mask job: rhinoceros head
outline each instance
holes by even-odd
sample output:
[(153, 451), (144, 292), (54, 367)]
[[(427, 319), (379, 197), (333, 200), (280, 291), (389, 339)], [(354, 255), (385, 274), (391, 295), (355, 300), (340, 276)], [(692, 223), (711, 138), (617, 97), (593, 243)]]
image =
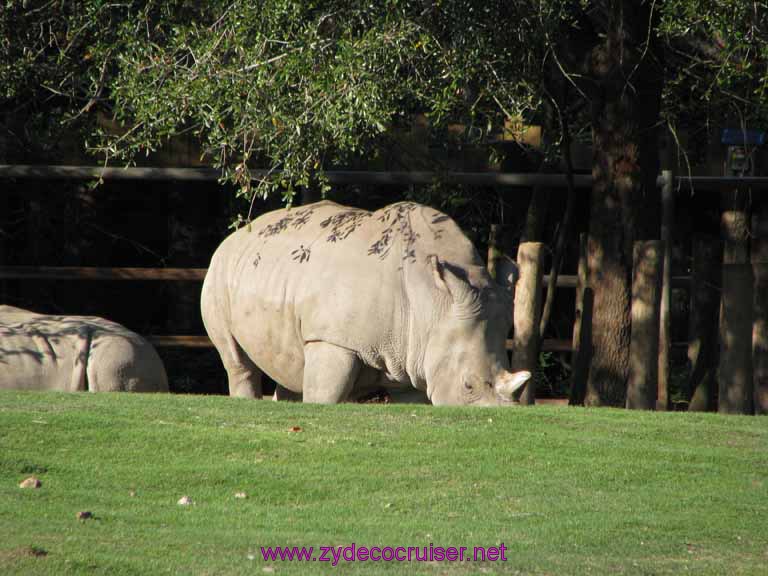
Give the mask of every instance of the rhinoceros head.
[(526, 371), (510, 373), (506, 349), (506, 340), (512, 321), (512, 305), (517, 268), (511, 261), (499, 266), (499, 282), (492, 280), (483, 266), (458, 267), (442, 261), (435, 255), (428, 258), (435, 291), (435, 307), (425, 348), (424, 360), (427, 394), (433, 404), (466, 405), (499, 405), (512, 403), (532, 375)]

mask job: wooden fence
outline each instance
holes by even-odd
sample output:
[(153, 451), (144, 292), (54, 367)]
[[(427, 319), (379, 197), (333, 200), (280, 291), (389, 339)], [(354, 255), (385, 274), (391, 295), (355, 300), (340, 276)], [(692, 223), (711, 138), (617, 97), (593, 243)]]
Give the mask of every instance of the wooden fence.
[[(326, 175), (332, 184), (425, 184), (443, 180), (464, 184), (526, 188), (533, 187), (564, 188), (568, 186), (565, 174), (434, 172), (328, 171)], [(219, 171), (207, 168), (166, 168), (140, 167), (118, 168), (82, 166), (20, 165), (0, 165), (0, 179), (86, 180), (95, 179), (177, 181), (219, 181), (222, 175)], [(107, 268), (85, 267), (0, 266), (0, 279), (75, 280), (187, 281), (202, 282), (206, 272), (205, 268)], [(672, 195), (675, 185), (708, 188), (739, 184), (760, 188), (768, 187), (768, 178), (752, 177), (678, 177), (673, 179), (670, 172), (664, 172), (657, 181)], [(206, 336), (174, 335), (147, 335), (156, 346), (169, 347), (208, 347), (213, 346)], [(542, 351), (572, 351), (572, 340), (547, 339), (542, 342)], [(557, 288), (576, 288), (577, 276), (560, 275), (557, 282)], [(587, 188), (592, 186), (592, 175), (574, 175), (574, 185), (578, 188)], [(672, 285), (685, 286), (691, 281), (689, 277), (672, 278)], [(253, 178), (267, 177), (267, 171), (252, 171)]]

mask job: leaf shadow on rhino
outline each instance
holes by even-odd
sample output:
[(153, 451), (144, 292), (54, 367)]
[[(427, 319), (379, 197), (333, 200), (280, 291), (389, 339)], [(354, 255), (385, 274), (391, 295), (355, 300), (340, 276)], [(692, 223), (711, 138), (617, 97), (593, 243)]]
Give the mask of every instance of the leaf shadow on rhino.
[[(378, 220), (385, 225), (379, 238), (368, 247), (368, 255), (384, 259), (388, 256), (397, 239), (403, 243), (402, 259), (415, 262), (416, 258), (415, 246), (421, 235), (415, 231), (411, 221), (411, 215), (420, 205), (410, 202), (402, 202), (384, 208), (375, 213), (362, 209), (350, 208), (326, 218), (319, 225), (321, 229), (328, 232), (325, 241), (329, 243), (335, 243), (346, 240), (367, 220), (378, 214)], [(288, 211), (285, 216), (259, 230), (257, 236), (267, 239), (290, 230), (298, 230), (309, 223), (316, 210), (315, 205)], [(441, 240), (444, 229), (434, 226), (452, 219), (446, 215), (434, 210), (432, 217), (425, 223), (432, 232), (435, 240)], [(292, 259), (299, 263), (309, 262), (312, 246), (320, 237), (307, 244), (301, 244), (291, 252)], [(261, 253), (257, 252), (252, 263), (257, 268), (261, 261)]]

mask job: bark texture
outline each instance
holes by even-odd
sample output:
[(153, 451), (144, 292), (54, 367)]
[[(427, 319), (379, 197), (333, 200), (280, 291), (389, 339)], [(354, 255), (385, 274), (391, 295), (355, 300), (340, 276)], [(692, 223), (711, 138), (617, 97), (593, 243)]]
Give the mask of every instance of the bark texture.
[(592, 52), (590, 70), (593, 85), (591, 97), (594, 153), (593, 172), (594, 181), (590, 203), (590, 222), (588, 248), (588, 272), (594, 295), (592, 330), (592, 359), (585, 400), (586, 405), (624, 406), (629, 365), (631, 253), (634, 240), (658, 236), (657, 210), (644, 210), (642, 222), (637, 220), (638, 209), (658, 199), (655, 182), (658, 166), (655, 124), (657, 120), (661, 86), (660, 76), (654, 66), (654, 47), (645, 43), (654, 38), (648, 34), (652, 16), (651, 4), (625, 1), (612, 1), (605, 4), (606, 20), (605, 41)]

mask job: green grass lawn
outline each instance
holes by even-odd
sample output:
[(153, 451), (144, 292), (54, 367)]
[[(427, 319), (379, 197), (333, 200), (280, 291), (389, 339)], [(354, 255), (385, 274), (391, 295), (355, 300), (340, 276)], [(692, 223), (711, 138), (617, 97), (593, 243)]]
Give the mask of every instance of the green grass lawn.
[[(553, 407), (490, 409), (392, 405), (317, 406), (219, 397), (0, 392), (0, 574), (352, 574), (768, 574), (768, 418)], [(315, 546), (346, 546), (354, 543), (358, 546), (466, 546), (506, 546), (506, 562), (338, 562), (263, 561), (261, 546)], [(34, 473), (42, 482), (40, 489), (20, 489), (18, 483)], [(95, 519), (77, 520), (79, 511), (92, 511)], [(186, 508), (176, 503), (184, 495), (195, 502)]]

